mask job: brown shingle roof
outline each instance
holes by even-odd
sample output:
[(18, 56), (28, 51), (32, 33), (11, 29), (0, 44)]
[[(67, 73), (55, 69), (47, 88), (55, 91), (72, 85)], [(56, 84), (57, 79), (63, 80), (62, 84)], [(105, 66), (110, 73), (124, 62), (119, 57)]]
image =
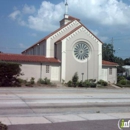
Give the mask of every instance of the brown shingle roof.
[(76, 20), (80, 21), (80, 19), (70, 16), (67, 18), (70, 20)]
[(111, 66), (118, 66), (118, 64), (113, 62), (108, 61), (104, 61), (103, 59), (102, 64), (102, 65)]
[(1, 53), (0, 56), (0, 60), (3, 61), (7, 61), (22, 62), (44, 62), (49, 63), (47, 62), (52, 63), (60, 63), (60, 61), (54, 58), (46, 58), (45, 56), (35, 55), (29, 55), (15, 54), (9, 54)]

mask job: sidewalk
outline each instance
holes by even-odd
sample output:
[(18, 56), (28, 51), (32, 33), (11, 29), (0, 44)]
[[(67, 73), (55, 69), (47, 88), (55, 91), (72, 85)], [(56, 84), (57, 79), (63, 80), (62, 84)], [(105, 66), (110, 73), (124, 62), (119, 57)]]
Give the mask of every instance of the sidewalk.
[(51, 123), (64, 122), (79, 121), (96, 120), (102, 120), (119, 119), (130, 119), (130, 113), (100, 113), (90, 114), (83, 113), (79, 114), (60, 114), (56, 115), (54, 114), (50, 115), (52, 114), (41, 116), (34, 116), (36, 117), (32, 116), (28, 117), (26, 116), (21, 117), (17, 116), (13, 117), (0, 117), (0, 121), (4, 124), (8, 125), (12, 125), (27, 124), (46, 124)]

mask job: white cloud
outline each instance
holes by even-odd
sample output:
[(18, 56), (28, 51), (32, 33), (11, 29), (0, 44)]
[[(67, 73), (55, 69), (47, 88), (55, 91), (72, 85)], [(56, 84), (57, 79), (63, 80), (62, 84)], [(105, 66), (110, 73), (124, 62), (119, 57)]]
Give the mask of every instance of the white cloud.
[(34, 6), (28, 6), (26, 3), (23, 8), (23, 13), (26, 14), (33, 14), (36, 10)]
[(17, 16), (21, 14), (22, 13), (18, 10), (16, 10), (8, 16), (10, 17), (10, 18), (14, 20), (18, 17)]
[(100, 41), (104, 41), (102, 42), (107, 41), (108, 41), (109, 38), (106, 36), (102, 36), (98, 30), (91, 30), (92, 33), (100, 39), (102, 40)]
[[(68, 0), (69, 8), (69, 14), (86, 21), (90, 20), (94, 22), (98, 23), (98, 25), (110, 26), (119, 25), (128, 26), (130, 22), (130, 6), (125, 3), (122, 2), (124, 1), (114, 0), (90, 0), (92, 1), (84, 0)], [(57, 28), (58, 26), (58, 21), (62, 18), (65, 11), (64, 3), (63, 2), (56, 4), (54, 4), (48, 1), (43, 1), (41, 4), (40, 8), (36, 10), (34, 6), (31, 6), (25, 5), (22, 11), (21, 10), (23, 16), (26, 15), (30, 15), (19, 20), (17, 20), (20, 25), (29, 27), (29, 28), (40, 31), (49, 31), (49, 32)], [(13, 19), (17, 19), (17, 15), (21, 14), (19, 10), (15, 11), (9, 16)], [(33, 14), (35, 11), (35, 15)]]
[(63, 3), (60, 3), (56, 5), (46, 1), (43, 1), (41, 5), (39, 10), (38, 11), (36, 16), (29, 16), (28, 21), (28, 26), (33, 29), (43, 31), (51, 31), (57, 28), (57, 23), (60, 19), (62, 16), (64, 12), (63, 11)]

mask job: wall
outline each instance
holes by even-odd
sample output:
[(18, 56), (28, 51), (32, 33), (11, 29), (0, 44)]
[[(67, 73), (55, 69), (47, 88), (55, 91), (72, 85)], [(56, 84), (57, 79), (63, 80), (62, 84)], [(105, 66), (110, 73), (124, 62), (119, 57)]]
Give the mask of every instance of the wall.
[[(105, 69), (107, 73), (104, 74), (106, 75), (102, 74), (102, 79), (108, 82), (115, 83), (117, 83), (117, 68), (113, 66), (103, 66), (103, 71)], [(109, 74), (109, 69), (112, 68), (112, 74)], [(106, 78), (104, 77), (107, 77), (107, 80), (105, 80)]]
[(55, 54), (54, 49), (54, 43), (58, 41), (56, 40), (58, 40), (67, 34), (75, 28), (79, 26), (80, 25), (82, 25), (76, 20), (74, 21), (65, 27), (60, 30), (54, 34), (49, 38), (47, 39), (46, 44), (47, 45), (46, 48), (47, 51), (46, 54), (47, 57), (54, 57)]
[[(117, 83), (117, 68), (115, 67), (108, 67), (108, 82), (115, 83)], [(109, 69), (112, 68), (112, 74), (110, 76), (109, 72)]]
[(33, 55), (44, 55), (45, 57), (46, 53), (46, 41), (43, 41), (39, 44), (37, 44), (22, 54)]
[[(98, 41), (83, 27), (81, 28), (72, 34), (67, 38), (62, 41), (62, 80), (63, 78), (66, 82), (71, 79), (75, 72), (78, 72), (79, 80), (82, 80), (82, 73), (84, 73), (83, 79), (85, 80), (88, 79), (94, 79), (98, 80), (99, 61), (99, 58)], [(87, 43), (90, 49), (90, 57), (85, 62), (81, 62), (77, 61), (73, 54), (73, 49), (74, 45), (79, 41), (83, 41)], [(100, 49), (101, 51), (101, 48)]]
[[(51, 67), (54, 66), (58, 66), (60, 71), (60, 64), (56, 63), (41, 63), (43, 64), (39, 63), (25, 63), (21, 62), (22, 65), (21, 68), (22, 71), (21, 72), (25, 75), (19, 77), (21, 78), (30, 80), (32, 76), (33, 77), (35, 78), (35, 81), (38, 81), (39, 78), (45, 79), (43, 78), (48, 77), (46, 78), (51, 79)], [(46, 65), (47, 65), (51, 66), (49, 68), (49, 73), (46, 73)], [(60, 76), (60, 72), (59, 70), (59, 74)], [(60, 82), (60, 77), (59, 80)]]
[(55, 44), (55, 57), (59, 60), (61, 61), (61, 46), (62, 46), (61, 42), (57, 44)]

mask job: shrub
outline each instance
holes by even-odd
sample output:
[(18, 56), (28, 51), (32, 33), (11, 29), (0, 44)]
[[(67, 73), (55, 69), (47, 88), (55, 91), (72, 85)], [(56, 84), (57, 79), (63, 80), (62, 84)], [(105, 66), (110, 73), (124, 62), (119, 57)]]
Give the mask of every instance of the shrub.
[(130, 81), (128, 80), (127, 79), (127, 84), (130, 85)]
[(44, 80), (40, 78), (37, 82), (39, 84), (44, 84)]
[(83, 83), (83, 87), (90, 87), (90, 81), (89, 80), (85, 80)]
[(48, 85), (51, 84), (50, 79), (49, 80), (46, 76), (46, 78), (44, 78), (43, 82), (44, 80), (44, 84)]
[(30, 84), (33, 84), (31, 85), (35, 84), (35, 78), (32, 77), (30, 80)]
[(39, 79), (37, 82), (37, 83), (42, 84), (50, 85), (51, 83), (50, 78), (49, 80), (46, 76), (46, 79), (45, 77), (43, 81), (43, 79)]
[(79, 79), (77, 72), (76, 72), (72, 78), (73, 86), (76, 87), (78, 83), (78, 79)]
[(72, 87), (73, 86), (72, 81), (68, 81), (67, 84), (68, 87)]
[(96, 79), (90, 79), (88, 80), (92, 83), (96, 82)]
[(83, 87), (83, 81), (81, 81), (78, 83), (78, 87)]
[(121, 76), (117, 76), (117, 82), (120, 82), (120, 80), (125, 80), (125, 77)]
[(18, 79), (17, 81), (18, 77), (18, 76), (22, 75), (21, 72), (20, 66), (22, 66), (20, 64), (11, 62), (4, 62), (0, 61), (0, 85), (3, 86), (15, 86), (15, 84), (18, 84)]
[(107, 86), (109, 84), (107, 82), (103, 80), (99, 80), (97, 83), (103, 86)]
[(95, 88), (96, 88), (96, 83), (92, 83), (91, 82), (90, 87)]
[(119, 81), (119, 84), (124, 85), (128, 84), (127, 83), (127, 80), (123, 79)]
[(8, 127), (0, 122), (0, 130), (7, 130), (8, 128)]

